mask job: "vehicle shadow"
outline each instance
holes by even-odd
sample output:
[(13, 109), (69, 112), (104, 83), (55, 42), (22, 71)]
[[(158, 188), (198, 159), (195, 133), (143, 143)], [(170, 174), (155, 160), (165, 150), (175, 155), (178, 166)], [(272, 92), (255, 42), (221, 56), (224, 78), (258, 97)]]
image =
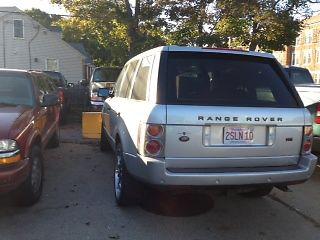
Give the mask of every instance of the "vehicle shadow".
[(159, 215), (173, 217), (190, 217), (198, 215), (203, 214), (211, 210), (214, 206), (214, 202), (210, 195), (204, 192), (190, 192), (176, 193), (168, 191), (161, 191), (154, 189), (148, 189), (145, 193), (144, 197), (141, 203), (140, 202), (140, 207), (146, 211)]

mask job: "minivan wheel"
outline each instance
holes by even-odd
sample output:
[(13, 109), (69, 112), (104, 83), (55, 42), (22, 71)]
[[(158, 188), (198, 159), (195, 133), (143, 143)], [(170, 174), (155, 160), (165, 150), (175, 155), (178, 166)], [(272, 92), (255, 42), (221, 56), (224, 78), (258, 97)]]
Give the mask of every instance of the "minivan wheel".
[(139, 190), (141, 189), (139, 184), (129, 173), (126, 168), (121, 144), (118, 144), (116, 148), (116, 158), (114, 170), (114, 187), (115, 197), (117, 205), (121, 206), (125, 206), (133, 204), (138, 203), (139, 199), (141, 195)]
[(241, 193), (242, 196), (252, 198), (257, 198), (264, 197), (270, 194), (273, 188), (274, 187), (262, 187), (264, 188), (260, 188), (247, 192)]
[(59, 128), (57, 128), (50, 140), (48, 144), (48, 147), (51, 148), (55, 148), (59, 147), (60, 143), (60, 133)]
[(35, 145), (32, 149), (30, 156), (30, 171), (28, 176), (24, 183), (18, 188), (15, 195), (17, 204), (21, 206), (30, 206), (36, 203), (39, 199), (42, 193), (43, 179), (43, 156), (40, 147), (36, 146)]
[(103, 151), (107, 151), (111, 149), (111, 147), (107, 139), (107, 137), (102, 123), (101, 130), (100, 146), (100, 150)]

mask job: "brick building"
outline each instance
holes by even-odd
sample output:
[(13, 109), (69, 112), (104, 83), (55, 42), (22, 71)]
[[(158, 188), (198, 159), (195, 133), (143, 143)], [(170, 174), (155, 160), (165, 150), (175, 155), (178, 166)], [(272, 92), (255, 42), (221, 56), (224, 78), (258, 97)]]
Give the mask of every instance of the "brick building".
[(304, 25), (303, 29), (299, 35), (296, 40), (295, 46), (286, 47), (285, 51), (280, 51), (274, 52), (275, 56), (281, 64), (285, 65), (290, 66), (290, 65), (297, 66), (309, 69), (316, 83), (320, 83), (320, 15), (316, 15), (306, 21)]

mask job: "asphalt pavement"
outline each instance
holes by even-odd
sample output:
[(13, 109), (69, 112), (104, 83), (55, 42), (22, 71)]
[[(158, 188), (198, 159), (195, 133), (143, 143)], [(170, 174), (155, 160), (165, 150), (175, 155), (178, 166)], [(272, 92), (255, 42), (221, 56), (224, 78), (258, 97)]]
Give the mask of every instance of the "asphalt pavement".
[[(250, 199), (235, 195), (226, 196), (222, 195), (218, 196), (203, 192), (195, 193), (183, 193), (176, 195), (155, 191), (151, 191), (140, 205), (124, 208), (117, 207), (114, 200), (113, 191), (113, 153), (101, 153), (98, 146), (93, 142), (74, 141), (70, 139), (65, 139), (58, 149), (48, 149), (45, 154), (45, 178), (43, 195), (39, 203), (29, 208), (22, 208), (12, 205), (10, 199), (4, 198), (0, 200), (0, 239), (6, 240), (67, 239), (73, 240), (92, 239), (128, 239), (133, 240), (156, 239), (169, 239), (202, 240), (207, 239), (258, 240), (263, 239), (320, 240), (320, 168), (318, 167), (311, 180), (304, 184), (291, 187), (292, 192), (285, 193), (275, 189), (270, 196), (260, 199)], [(62, 133), (62, 136), (72, 135)]]

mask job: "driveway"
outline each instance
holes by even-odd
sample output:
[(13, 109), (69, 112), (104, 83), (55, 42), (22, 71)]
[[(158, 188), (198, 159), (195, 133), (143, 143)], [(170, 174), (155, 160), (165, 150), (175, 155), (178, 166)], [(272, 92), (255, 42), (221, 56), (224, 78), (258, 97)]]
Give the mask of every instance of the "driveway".
[(155, 239), (183, 239), (198, 240), (211, 239), (256, 240), (261, 239), (320, 240), (320, 171), (319, 167), (310, 181), (304, 184), (292, 187), (293, 192), (285, 193), (275, 189), (270, 196), (260, 199), (248, 199), (236, 195), (226, 196), (219, 196), (203, 193), (184, 194), (175, 196), (155, 191), (149, 192), (141, 206), (118, 208), (115, 204), (113, 194), (113, 166), (111, 153), (101, 153), (98, 146), (93, 142), (74, 141), (67, 138), (68, 134), (63, 135), (65, 140), (58, 149), (48, 149), (45, 154), (45, 173), (44, 194), (39, 203), (29, 208), (21, 208), (13, 206), (8, 198), (2, 199), (0, 203), (0, 240), (73, 239), (128, 239), (132, 240)]

